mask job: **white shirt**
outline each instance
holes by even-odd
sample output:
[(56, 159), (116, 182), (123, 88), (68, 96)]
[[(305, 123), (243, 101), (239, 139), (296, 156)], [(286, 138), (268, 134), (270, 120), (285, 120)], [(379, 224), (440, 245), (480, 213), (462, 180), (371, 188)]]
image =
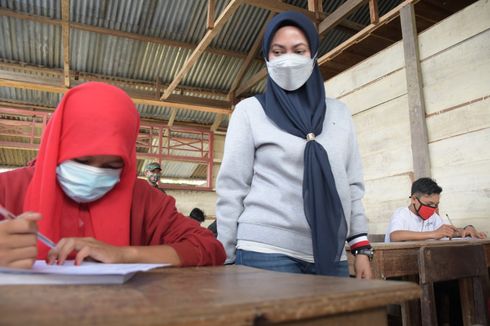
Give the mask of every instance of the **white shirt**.
[(440, 216), (436, 212), (428, 219), (424, 221), (421, 217), (411, 212), (408, 207), (403, 207), (397, 209), (394, 213), (391, 218), (390, 223), (385, 234), (385, 243), (390, 242), (390, 234), (395, 231), (411, 231), (420, 232), (433, 231), (439, 228), (444, 222)]

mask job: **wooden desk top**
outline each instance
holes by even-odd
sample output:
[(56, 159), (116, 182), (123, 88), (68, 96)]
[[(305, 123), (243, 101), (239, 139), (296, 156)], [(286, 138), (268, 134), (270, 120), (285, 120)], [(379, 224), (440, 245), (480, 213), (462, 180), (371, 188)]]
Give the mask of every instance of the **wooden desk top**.
[(46, 325), (101, 324), (144, 324), (175, 325), (182, 324), (205, 325), (250, 325), (259, 320), (273, 322), (295, 320), (332, 315), (380, 307), (393, 303), (419, 298), (420, 290), (416, 284), (405, 282), (373, 281), (271, 272), (240, 266), (223, 266), (199, 268), (167, 268), (139, 274), (124, 285), (46, 285), (0, 286), (0, 324)]
[[(414, 241), (410, 241), (386, 243), (370, 243), (375, 251), (374, 258), (371, 264), (375, 278), (381, 279), (404, 276), (414, 275), (418, 275), (418, 261), (419, 249), (424, 246), (455, 246), (482, 245), (485, 247), (487, 266), (490, 267), (490, 239), (457, 240), (436, 240)], [(348, 254), (350, 275), (354, 275), (353, 260), (352, 255)]]

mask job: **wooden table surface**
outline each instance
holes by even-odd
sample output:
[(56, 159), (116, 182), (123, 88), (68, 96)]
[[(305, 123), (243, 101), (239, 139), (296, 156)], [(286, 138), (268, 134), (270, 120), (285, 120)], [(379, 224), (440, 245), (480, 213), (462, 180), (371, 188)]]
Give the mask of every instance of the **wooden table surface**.
[[(418, 261), (419, 249), (424, 246), (449, 246), (472, 245), (484, 245), (487, 259), (487, 266), (490, 266), (490, 239), (476, 240), (438, 240), (412, 241), (385, 243), (370, 243), (375, 251), (374, 258), (372, 262), (374, 277), (378, 279), (384, 279), (392, 277), (406, 276), (418, 274)], [(350, 274), (354, 276), (353, 259), (352, 255), (348, 254), (350, 266)]]
[(368, 281), (344, 278), (271, 272), (240, 266), (223, 266), (199, 268), (166, 268), (138, 274), (124, 285), (20, 285), (0, 286), (0, 325), (126, 325), (130, 324), (159, 325), (257, 325), (282, 322), (289, 325), (308, 322), (328, 325), (333, 323), (317, 322), (320, 318), (345, 324), (359, 321), (381, 321), (386, 319), (385, 305), (420, 298), (420, 288), (414, 283), (376, 280)]

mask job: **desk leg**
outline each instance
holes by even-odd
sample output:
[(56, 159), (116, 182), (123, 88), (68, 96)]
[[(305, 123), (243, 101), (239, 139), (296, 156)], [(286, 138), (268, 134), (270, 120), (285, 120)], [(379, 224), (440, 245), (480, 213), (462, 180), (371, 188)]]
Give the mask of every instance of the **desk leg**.
[(460, 293), (463, 322), (464, 326), (478, 324), (485, 325), (487, 322), (487, 305), (485, 291), (485, 282), (482, 282), (481, 278), (477, 278), (471, 279), (467, 278), (459, 280), (459, 289)]

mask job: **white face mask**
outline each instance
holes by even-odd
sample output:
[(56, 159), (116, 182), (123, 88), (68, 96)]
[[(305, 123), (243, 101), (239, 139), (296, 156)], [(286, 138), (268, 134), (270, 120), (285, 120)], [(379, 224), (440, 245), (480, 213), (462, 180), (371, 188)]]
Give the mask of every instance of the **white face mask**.
[(297, 89), (304, 85), (311, 75), (314, 67), (316, 56), (313, 59), (302, 55), (291, 53), (287, 53), (266, 62), (268, 72), (273, 81), (283, 89), (288, 91), (292, 91)]
[(56, 169), (57, 179), (65, 194), (78, 203), (85, 203), (94, 201), (102, 197), (108, 192), (119, 182), (122, 169), (100, 168), (84, 164), (82, 164), (72, 160), (68, 160), (61, 163)]

